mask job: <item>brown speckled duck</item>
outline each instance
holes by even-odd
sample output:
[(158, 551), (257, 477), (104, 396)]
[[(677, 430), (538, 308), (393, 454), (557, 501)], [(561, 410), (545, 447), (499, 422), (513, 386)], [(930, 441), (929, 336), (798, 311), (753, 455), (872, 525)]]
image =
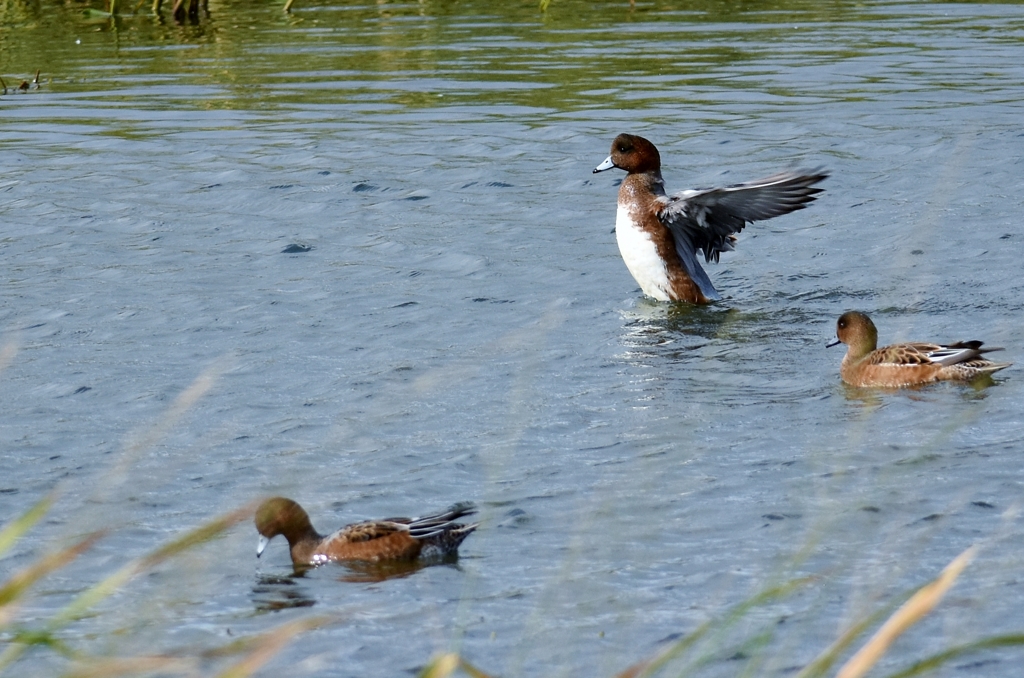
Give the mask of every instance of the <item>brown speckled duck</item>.
[(360, 561), (364, 562), (407, 561), (438, 558), (455, 554), (462, 541), (477, 528), (478, 523), (466, 525), (453, 522), (461, 517), (476, 514), (473, 503), (466, 502), (455, 504), (443, 512), (418, 518), (392, 518), (351, 524), (327, 536), (321, 535), (314, 529), (306, 512), (298, 503), (284, 497), (275, 497), (265, 501), (256, 509), (255, 522), (260, 538), (256, 554), (259, 558), (271, 538), (283, 534), (289, 543), (292, 562), (295, 567), (308, 567), (335, 561)]
[(996, 363), (981, 357), (984, 353), (1001, 350), (1001, 348), (982, 348), (983, 341), (958, 342), (950, 345), (941, 345), (929, 343), (903, 343), (877, 348), (877, 329), (869, 317), (860, 311), (848, 311), (837, 320), (837, 338), (826, 346), (833, 346), (843, 342), (849, 347), (842, 362), (840, 373), (843, 381), (854, 386), (893, 388), (913, 386), (944, 380), (968, 380), (1009, 367), (1012, 363)]

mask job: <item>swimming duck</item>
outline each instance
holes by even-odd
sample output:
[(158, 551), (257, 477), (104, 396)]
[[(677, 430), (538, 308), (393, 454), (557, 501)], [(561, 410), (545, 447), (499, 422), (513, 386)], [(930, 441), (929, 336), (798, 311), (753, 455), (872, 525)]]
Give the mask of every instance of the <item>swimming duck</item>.
[(306, 511), (295, 501), (281, 497), (274, 497), (263, 502), (256, 510), (255, 523), (260, 536), (257, 552), (258, 558), (271, 539), (278, 535), (284, 535), (289, 544), (292, 561), (295, 567), (315, 566), (334, 561), (405, 561), (438, 558), (455, 554), (463, 540), (478, 527), (479, 523), (465, 525), (454, 522), (460, 517), (476, 514), (475, 506), (468, 502), (458, 503), (439, 513), (416, 518), (391, 518), (350, 524), (329, 535), (321, 535), (313, 527)]
[(847, 311), (837, 321), (837, 338), (826, 345), (831, 346), (843, 343), (849, 347), (841, 365), (840, 374), (843, 381), (854, 386), (895, 388), (919, 385), (942, 380), (968, 380), (1009, 367), (1012, 363), (998, 363), (982, 358), (982, 354), (1003, 349), (999, 348), (981, 348), (984, 342), (978, 341), (959, 342), (947, 345), (911, 342), (895, 344), (877, 349), (877, 330), (871, 319), (863, 312)]

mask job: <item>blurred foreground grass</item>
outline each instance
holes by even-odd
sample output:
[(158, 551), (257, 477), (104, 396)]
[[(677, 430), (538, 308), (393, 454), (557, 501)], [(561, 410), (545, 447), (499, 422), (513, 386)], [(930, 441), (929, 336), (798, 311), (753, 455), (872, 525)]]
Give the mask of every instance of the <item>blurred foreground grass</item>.
[[(141, 656), (97, 656), (76, 648), (61, 632), (93, 611), (97, 604), (127, 586), (141, 574), (221, 536), (225, 531), (252, 516), (253, 506), (247, 505), (218, 517), (125, 564), (83, 592), (41, 624), (19, 624), (19, 612), (33, 585), (48, 575), (71, 564), (104, 536), (103, 532), (92, 532), (69, 546), (45, 554), (0, 584), (0, 675), (17, 675), (19, 661), (28, 651), (57, 652), (67, 663), (65, 676), (203, 675), (202, 667), (217, 663), (214, 675), (223, 678), (245, 678), (260, 669), (296, 636), (332, 621), (326, 616), (311, 616), (287, 622), (268, 631), (194, 653), (164, 654)], [(828, 675), (857, 639), (888, 615), (869, 640), (840, 667), (835, 678), (863, 678), (902, 634), (934, 609), (977, 553), (976, 546), (961, 553), (933, 580), (912, 593), (893, 613), (894, 601), (851, 624), (836, 641), (796, 674), (797, 678), (818, 678)], [(696, 675), (720, 650), (722, 636), (752, 611), (814, 584), (817, 577), (804, 577), (767, 588), (739, 604), (719, 618), (708, 621), (655, 654), (618, 673), (614, 678), (644, 678), (653, 676)], [(955, 658), (984, 649), (1024, 645), (1024, 633), (993, 636), (946, 649), (893, 674), (888, 678), (908, 678), (928, 673)], [(4, 556), (50, 510), (55, 498), (50, 494), (0, 530), (0, 557)], [(421, 678), (444, 678), (461, 673), (476, 678), (486, 678), (490, 675), (454, 652), (434, 657), (421, 672)], [(736, 676), (759, 675), (758, 649), (771, 640), (773, 623), (742, 640), (735, 656), (749, 659)]]
[[(721, 618), (710, 620), (653, 656), (639, 662), (616, 674), (614, 678), (648, 678), (654, 676), (698, 676), (700, 668), (718, 654), (720, 643), (712, 642), (713, 651), (700, 647), (701, 641), (721, 635), (754, 609), (782, 598), (798, 589), (812, 584), (818, 578), (806, 577), (767, 588), (738, 605)], [(839, 668), (834, 678), (862, 678), (867, 675), (897, 639), (901, 635), (935, 608), (976, 554), (977, 548), (972, 546), (952, 560), (938, 577), (915, 591), (886, 620), (863, 646)], [(841, 634), (839, 638), (796, 674), (796, 678), (819, 678), (829, 675), (847, 649), (893, 608), (891, 604), (855, 622)], [(949, 648), (912, 664), (887, 678), (909, 678), (929, 673), (957, 657), (987, 649), (1024, 645), (1024, 632), (989, 637)], [(420, 678), (445, 678), (462, 673), (473, 678), (492, 678), (455, 652), (434, 657), (421, 673)], [(758, 648), (765, 646), (772, 636), (772, 628), (766, 627), (741, 643), (733, 657), (748, 657), (747, 665), (735, 673), (741, 677), (760, 675)]]
[[(50, 573), (70, 565), (103, 536), (103, 532), (93, 532), (70, 546), (44, 555), (28, 566), (10, 576), (0, 587), (0, 633), (3, 639), (0, 652), (0, 675), (18, 675), (18, 662), (29, 650), (53, 651), (63, 656), (70, 665), (64, 676), (112, 676), (153, 674), (198, 675), (200, 661), (225, 663), (215, 675), (225, 678), (241, 678), (250, 675), (268, 661), (296, 635), (327, 623), (329, 618), (320, 616), (291, 621), (264, 633), (236, 640), (192, 656), (171, 656), (167, 655), (114, 657), (94, 656), (77, 649), (62, 636), (62, 630), (91, 613), (96, 605), (131, 583), (133, 579), (157, 566), (221, 536), (226, 530), (251, 516), (253, 507), (245, 506), (216, 518), (174, 539), (144, 556), (130, 561), (99, 582), (80, 593), (68, 604), (41, 624), (19, 624), (19, 611), (32, 586)], [(0, 558), (12, 548), (49, 510), (54, 500), (52, 495), (44, 498), (22, 515), (0, 529)]]
[[(62, 568), (70, 567), (108, 534), (98, 530), (72, 539), (71, 543), (37, 557), (35, 561), (0, 582), (0, 676), (24, 675), (29, 653), (51, 653), (61, 676), (209, 675), (241, 678), (259, 671), (298, 635), (333, 621), (330, 617), (308, 616), (213, 647), (193, 645), (165, 653), (113, 655), (80, 648), (81, 636), (70, 627), (88, 616), (112, 617), (118, 622), (119, 609), (98, 605), (134, 583), (140, 576), (222, 537), (228, 530), (251, 517), (253, 506), (249, 504), (213, 519), (120, 566), (83, 591), (74, 591), (68, 604), (41, 619), (23, 615), (36, 584)], [(736, 660), (729, 675), (740, 677), (765, 675), (765, 650), (777, 634), (778, 619), (765, 620), (757, 613), (798, 592), (812, 589), (824, 581), (820, 576), (794, 578), (768, 586), (665, 645), (649, 658), (623, 657), (618, 671), (609, 667), (604, 675), (625, 678), (660, 676), (697, 676), (711, 673), (710, 665), (724, 656)], [(893, 595), (847, 625), (832, 643), (792, 672), (796, 678), (860, 678), (869, 674), (902, 634), (933, 611), (978, 553), (973, 546), (952, 560), (939, 576), (916, 591)], [(224, 365), (209, 368), (179, 395), (155, 424), (129, 437), (120, 454), (108, 471), (98, 492), (110, 496), (114, 487), (132, 483), (131, 470), (142, 454), (168, 435), (185, 414), (211, 389)], [(926, 675), (964, 655), (997, 648), (1013, 648), (1024, 645), (1024, 632), (986, 636), (968, 643), (948, 646), (887, 676), (897, 678)], [(22, 540), (50, 511), (58, 497), (52, 493), (0, 528), (0, 559)], [(448, 652), (433, 657), (420, 672), (421, 678), (443, 678), (456, 675), (487, 678), (493, 675), (458, 653)], [(14, 349), (9, 345), (0, 349), (0, 369), (12, 360)], [(872, 629), (878, 629), (865, 643), (862, 638)], [(851, 657), (851, 650), (860, 641), (863, 645)]]
[[(246, 677), (260, 670), (297, 636), (334, 621), (333, 617), (310, 615), (215, 646), (186, 645), (180, 649), (152, 653), (97, 651), (87, 644), (94, 633), (72, 627), (87, 617), (112, 621), (128, 638), (143, 631), (123, 620), (132, 614), (128, 609), (99, 605), (158, 567), (204, 547), (253, 515), (252, 503), (219, 516), (100, 576), (97, 583), (70, 594), (70, 601), (57, 610), (42, 615), (32, 610), (31, 597), (36, 583), (64, 568), (70, 568), (108, 534), (109, 530), (97, 530), (71, 538), (70, 543), (35, 558), (34, 562), (0, 580), (0, 677), (25, 674), (30, 654), (63, 676), (140, 676), (144, 675)], [(724, 656), (737, 661), (727, 675), (741, 677), (764, 675), (766, 650), (777, 635), (778, 620), (759, 614), (778, 602), (824, 583), (822, 576), (804, 576), (770, 584), (739, 603), (724, 610), (685, 635), (677, 636), (648, 658), (623, 657), (620, 665), (604, 673), (615, 678), (644, 678), (658, 676), (697, 676), (712, 673), (711, 666)], [(795, 678), (860, 678), (869, 674), (902, 634), (933, 611), (979, 551), (974, 545), (959, 555), (933, 580), (917, 590), (893, 595), (847, 624), (835, 640), (810, 661), (793, 659)], [(109, 497), (114, 488), (131, 483), (131, 469), (145, 451), (167, 436), (180, 420), (212, 388), (226, 364), (217, 364), (205, 371), (177, 397), (154, 424), (129, 437), (116, 460), (106, 472), (99, 494)], [(908, 678), (931, 673), (955, 659), (979, 651), (1024, 646), (1024, 633), (1008, 633), (947, 647), (887, 676), (891, 678)], [(0, 528), (0, 559), (13, 549), (50, 511), (60, 494), (55, 491)], [(493, 675), (454, 651), (434, 656), (420, 672), (421, 678), (443, 678), (456, 675), (485, 678)], [(11, 361), (15, 351), (10, 345), (0, 348), (0, 370)], [(142, 595), (147, 602), (160, 594), (155, 592)], [(39, 662), (31, 665), (32, 674), (39, 675)], [(866, 641), (860, 640), (872, 629), (877, 631)], [(863, 645), (851, 655), (852, 648), (860, 641)]]

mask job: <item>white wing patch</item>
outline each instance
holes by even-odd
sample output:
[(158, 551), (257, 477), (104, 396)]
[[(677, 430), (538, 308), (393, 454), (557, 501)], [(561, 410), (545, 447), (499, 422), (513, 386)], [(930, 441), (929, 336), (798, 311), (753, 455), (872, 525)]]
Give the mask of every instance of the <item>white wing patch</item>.
[(950, 365), (962, 362), (961, 356), (965, 357), (969, 354), (978, 352), (973, 349), (954, 348), (946, 347), (941, 347), (939, 350), (931, 351), (926, 354), (929, 359), (935, 363), (940, 363)]

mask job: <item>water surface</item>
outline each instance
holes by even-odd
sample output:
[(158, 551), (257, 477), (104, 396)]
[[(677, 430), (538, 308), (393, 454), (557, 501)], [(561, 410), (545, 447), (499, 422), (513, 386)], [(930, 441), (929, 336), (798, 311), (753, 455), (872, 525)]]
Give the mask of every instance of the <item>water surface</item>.
[[(612, 675), (772, 583), (812, 573), (815, 583), (748, 616), (734, 638), (712, 646), (698, 675), (791, 675), (835, 639), (848, 623), (928, 579), (971, 543), (984, 548), (945, 603), (883, 661), (891, 671), (953, 644), (1021, 629), (1022, 383), (1016, 366), (982, 389), (950, 384), (897, 393), (850, 390), (837, 379), (841, 348), (824, 349), (840, 313), (855, 307), (873, 315), (883, 341), (983, 339), (1021, 364), (1024, 131), (1024, 11), (1016, 3), (624, 3), (553, 2), (550, 11), (482, 2), (350, 5), (301, 0), (287, 16), (277, 3), (214, 2), (194, 23), (143, 14), (104, 20), (82, 15), (83, 2), (0, 5), (0, 71), (9, 85), (42, 70), (41, 88), (0, 97), (0, 252), (4, 265), (0, 344), (17, 352), (0, 374), (0, 514), (6, 522), (55, 487), (61, 494), (48, 519), (2, 563), (4, 576), (98, 525), (113, 529), (89, 555), (44, 581), (21, 618), (39, 621), (121, 563), (226, 510), (273, 493), (297, 498), (323, 532), (357, 519), (431, 511), (461, 499), (481, 504), (483, 525), (464, 545), (460, 561), (384, 579), (336, 566), (293, 578), (284, 543), (274, 542), (258, 563), (250, 524), (133, 584), (67, 633), (70, 643), (97, 654), (192, 653), (305, 616), (326, 612), (339, 621), (295, 640), (271, 665), (291, 675), (393, 675), (418, 669), (436, 652), (454, 650), (496, 675)], [(612, 228), (618, 177), (591, 173), (621, 131), (643, 134), (659, 145), (670, 190), (757, 178), (782, 168), (825, 166), (833, 173), (820, 200), (805, 211), (746, 228), (734, 253), (707, 270), (725, 299), (705, 309), (645, 301), (617, 254)], [(1020, 654), (1009, 650), (954, 661), (940, 675), (1017, 676)], [(22, 660), (35, 671), (58, 672), (61, 660), (41, 650)], [(736, 654), (739, 637), (771, 629), (765, 647)], [(175, 404), (198, 381), (210, 387), (184, 411)]]

